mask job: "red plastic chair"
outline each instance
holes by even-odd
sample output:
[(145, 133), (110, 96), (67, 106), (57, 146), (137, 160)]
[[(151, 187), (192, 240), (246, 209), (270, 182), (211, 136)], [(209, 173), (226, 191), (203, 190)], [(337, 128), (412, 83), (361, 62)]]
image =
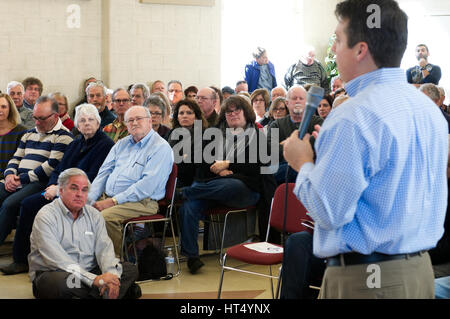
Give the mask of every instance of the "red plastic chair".
[(176, 241), (173, 223), (173, 213), (174, 201), (177, 179), (177, 165), (174, 163), (166, 185), (165, 197), (157, 202), (160, 209), (166, 208), (166, 214), (164, 215), (158, 213), (150, 216), (143, 216), (129, 219), (124, 221), (122, 244), (122, 250), (124, 254), (125, 260), (129, 260), (128, 251), (126, 243), (127, 230), (130, 233), (132, 241), (132, 245), (135, 258), (137, 264), (138, 262), (133, 225), (151, 223), (164, 222), (161, 244), (161, 250), (164, 246), (167, 227), (170, 224), (171, 229), (173, 244), (177, 266), (177, 273), (173, 276), (178, 276), (181, 272), (177, 241)]
[[(220, 299), (222, 289), (224, 274), (224, 270), (232, 270), (266, 277), (270, 278), (272, 297), (274, 297), (273, 284), (273, 279), (278, 278), (277, 293), (278, 298), (280, 286), (280, 276), (273, 276), (271, 266), (281, 264), (283, 259), (283, 252), (273, 253), (256, 251), (247, 247), (248, 243), (245, 243), (229, 247), (223, 258), (221, 275), (218, 292), (218, 298)], [(311, 231), (301, 224), (303, 220), (311, 220), (307, 213), (306, 209), (293, 193), (295, 183), (289, 183), (288, 186), (286, 220), (286, 232), (293, 233), (304, 231)], [(270, 229), (272, 227), (278, 230), (282, 231), (284, 218), (285, 194), (286, 184), (282, 184), (276, 189), (272, 203), (265, 243), (267, 243)], [(265, 265), (269, 266), (269, 275), (245, 270), (238, 268), (227, 266), (226, 263), (227, 257), (249, 264), (256, 265)], [(275, 247), (283, 248), (280, 245), (272, 244)]]

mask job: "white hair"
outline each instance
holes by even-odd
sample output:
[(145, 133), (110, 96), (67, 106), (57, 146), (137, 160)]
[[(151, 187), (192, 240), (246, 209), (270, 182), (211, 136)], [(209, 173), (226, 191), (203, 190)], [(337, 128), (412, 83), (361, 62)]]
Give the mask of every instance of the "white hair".
[(18, 86), (21, 87), (23, 93), (25, 90), (23, 84), (17, 81), (12, 81), (7, 84), (7, 94), (10, 95), (10, 90)]
[(151, 117), (151, 113), (150, 113), (149, 109), (143, 106), (140, 106), (136, 105), (131, 107), (125, 112), (124, 117), (125, 122), (127, 121), (128, 115), (129, 112), (134, 109), (141, 109), (145, 110), (146, 113), (149, 118)]
[(89, 187), (90, 189), (91, 184), (87, 175), (84, 171), (78, 168), (71, 168), (64, 170), (59, 176), (57, 182), (60, 188), (64, 188), (67, 184), (70, 178), (70, 177), (79, 176), (84, 176), (87, 178)]
[(100, 125), (101, 121), (101, 118), (96, 107), (91, 104), (85, 103), (76, 107), (75, 110), (76, 116), (75, 114), (74, 123), (75, 125), (78, 129), (78, 121), (81, 116), (85, 115), (90, 116), (94, 116), (97, 120)]

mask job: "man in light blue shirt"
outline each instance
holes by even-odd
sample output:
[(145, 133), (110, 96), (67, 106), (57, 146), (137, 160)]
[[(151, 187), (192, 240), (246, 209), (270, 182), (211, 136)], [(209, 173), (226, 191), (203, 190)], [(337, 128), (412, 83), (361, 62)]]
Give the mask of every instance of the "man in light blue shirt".
[[(336, 30), (337, 40), (333, 47), (342, 79), (347, 83), (345, 87), (350, 99), (328, 116), (315, 141), (316, 160), (314, 164), (312, 149), (308, 141), (309, 134), (301, 141), (294, 133), (284, 145), (285, 157), (293, 168), (299, 172), (294, 192), (308, 210), (315, 223), (313, 250), (316, 256), (327, 259), (327, 266), (321, 288), (321, 298), (434, 298), (433, 271), (427, 250), (434, 247), (442, 235), (447, 202), (446, 172), (448, 151), (448, 130), (445, 120), (432, 102), (405, 81), (404, 71), (398, 68), (406, 47), (407, 35), (407, 17), (394, 0), (347, 0), (337, 5), (336, 12), (339, 22)], [(369, 28), (368, 22), (371, 10), (366, 10), (370, 5), (381, 13), (378, 27)]]
[(127, 219), (142, 216), (155, 214), (158, 210), (157, 201), (163, 198), (165, 194), (165, 187), (173, 165), (173, 153), (169, 144), (152, 129), (151, 115), (148, 109), (141, 106), (133, 106), (125, 114), (125, 121), (130, 135), (118, 141), (111, 150), (100, 169), (98, 174), (93, 183), (87, 199), (94, 203), (94, 207), (101, 211), (106, 223), (107, 231), (113, 242), (116, 255), (120, 256), (122, 232), (122, 222)]

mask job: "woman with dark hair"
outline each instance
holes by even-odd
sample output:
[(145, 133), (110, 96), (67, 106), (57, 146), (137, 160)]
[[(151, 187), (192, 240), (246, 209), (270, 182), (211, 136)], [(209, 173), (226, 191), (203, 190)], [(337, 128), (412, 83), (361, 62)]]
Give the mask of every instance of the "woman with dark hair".
[(194, 182), (191, 186), (182, 188), (178, 193), (178, 197), (183, 198), (184, 202), (179, 211), (181, 220), (181, 253), (188, 257), (188, 266), (191, 273), (195, 273), (204, 265), (199, 258), (197, 239), (199, 221), (203, 216), (203, 211), (214, 206), (223, 205), (230, 207), (244, 207), (256, 204), (260, 198), (261, 186), (260, 177), (262, 164), (259, 155), (259, 143), (267, 143), (262, 138), (264, 134), (259, 134), (255, 124), (255, 114), (250, 104), (241, 96), (232, 96), (225, 100), (222, 106), (217, 127), (221, 132), (221, 138), (216, 137), (213, 143), (215, 152), (209, 160), (207, 152), (203, 152), (204, 160), (202, 164), (197, 166)]
[(321, 118), (325, 120), (325, 119), (331, 111), (333, 103), (333, 98), (329, 95), (325, 95), (318, 106), (317, 110), (318, 114)]
[[(190, 186), (193, 182), (195, 172), (194, 153), (194, 127), (195, 121), (201, 121), (201, 134), (208, 127), (208, 123), (204, 117), (200, 108), (196, 102), (189, 99), (180, 100), (175, 106), (172, 121), (173, 128), (169, 134), (168, 142), (174, 150), (175, 161), (178, 166), (178, 179), (177, 183), (178, 187)], [(182, 147), (184, 142), (191, 146), (187, 149)]]
[(189, 99), (195, 101), (195, 98), (197, 94), (198, 90), (199, 89), (195, 86), (190, 86), (184, 90), (184, 94), (186, 99)]

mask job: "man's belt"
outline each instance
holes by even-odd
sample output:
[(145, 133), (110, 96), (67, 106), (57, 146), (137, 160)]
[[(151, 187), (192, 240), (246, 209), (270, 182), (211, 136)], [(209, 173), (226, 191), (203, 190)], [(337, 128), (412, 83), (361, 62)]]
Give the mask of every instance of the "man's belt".
[[(426, 251), (422, 251), (418, 252), (406, 254), (389, 255), (375, 252), (369, 255), (365, 255), (357, 253), (351, 252), (353, 253), (347, 253), (327, 258), (327, 266), (355, 265), (362, 264), (371, 264), (385, 261), (389, 261), (402, 259), (406, 259), (417, 256), (421, 255)], [(341, 258), (344, 260), (342, 265)]]

